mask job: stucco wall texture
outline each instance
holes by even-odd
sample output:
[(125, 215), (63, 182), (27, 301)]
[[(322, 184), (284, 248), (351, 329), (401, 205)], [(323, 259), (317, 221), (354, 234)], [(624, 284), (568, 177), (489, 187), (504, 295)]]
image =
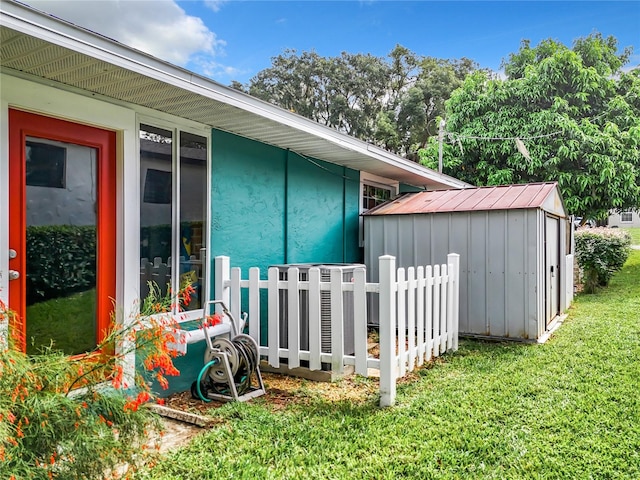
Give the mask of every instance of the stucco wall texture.
[(359, 172), (313, 159), (307, 159), (292, 152), (256, 142), (224, 132), (213, 130), (212, 135), (211, 259), (218, 255), (230, 256), (232, 266), (239, 266), (244, 270), (254, 266), (260, 267), (266, 279), (266, 267), (276, 264), (310, 262), (333, 263), (347, 263), (361, 261), (358, 240), (359, 189)]

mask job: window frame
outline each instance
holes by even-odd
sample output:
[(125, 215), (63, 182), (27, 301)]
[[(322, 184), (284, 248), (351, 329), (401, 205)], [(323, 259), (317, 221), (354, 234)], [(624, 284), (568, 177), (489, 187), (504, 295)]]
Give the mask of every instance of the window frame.
[[(175, 292), (179, 288), (180, 268), (180, 257), (179, 253), (181, 240), (180, 213), (180, 133), (187, 133), (205, 138), (207, 143), (206, 154), (206, 175), (204, 219), (205, 227), (203, 243), (207, 256), (203, 265), (203, 283), (201, 293), (202, 297), (200, 308), (181, 312), (176, 305), (171, 312), (175, 319), (180, 323), (202, 318), (204, 314), (204, 302), (209, 299), (211, 290), (210, 271), (211, 260), (207, 253), (211, 251), (210, 242), (211, 178), (211, 155), (212, 151), (211, 138), (211, 128), (203, 125), (199, 127), (190, 125), (186, 122), (174, 121), (146, 115), (138, 115), (136, 121), (136, 131), (137, 183), (139, 190), (138, 194), (137, 225), (138, 266), (141, 258), (140, 245), (140, 236), (141, 224), (140, 215), (142, 203), (143, 190), (141, 166), (142, 166), (140, 134), (143, 125), (166, 130), (172, 133), (171, 152), (171, 166), (172, 180), (171, 203), (171, 239), (172, 243), (171, 268), (171, 289)], [(139, 292), (137, 296), (141, 300)]]
[(390, 191), (390, 200), (399, 194), (399, 182), (395, 180), (379, 176), (366, 172), (361, 171), (360, 175), (359, 196), (358, 200), (359, 204), (359, 246), (364, 248), (364, 225), (363, 214), (370, 209), (364, 208), (363, 203), (365, 186), (371, 186), (388, 190)]
[[(620, 212), (620, 222), (623, 223), (633, 223), (633, 212), (631, 211)], [(628, 215), (629, 217), (628, 221), (627, 219), (626, 221), (625, 216)]]

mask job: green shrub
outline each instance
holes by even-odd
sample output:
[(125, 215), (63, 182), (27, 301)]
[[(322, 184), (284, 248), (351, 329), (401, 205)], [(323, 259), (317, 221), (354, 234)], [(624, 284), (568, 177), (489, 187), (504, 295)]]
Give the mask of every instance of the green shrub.
[(584, 293), (593, 293), (600, 286), (607, 286), (613, 274), (621, 269), (630, 254), (631, 237), (627, 232), (621, 229), (597, 228), (586, 228), (575, 231), (575, 245), (576, 259), (583, 273)]
[(27, 250), (27, 302), (31, 304), (40, 301), (65, 296), (70, 293), (86, 290), (95, 287), (96, 281), (96, 230), (94, 226), (83, 226), (56, 225), (52, 226), (31, 226), (27, 228), (26, 236)]

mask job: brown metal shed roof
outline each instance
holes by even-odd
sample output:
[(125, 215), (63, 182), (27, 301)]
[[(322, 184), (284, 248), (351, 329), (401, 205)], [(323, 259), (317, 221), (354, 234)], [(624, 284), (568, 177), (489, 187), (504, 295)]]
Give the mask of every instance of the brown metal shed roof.
[(551, 194), (559, 195), (557, 182), (550, 182), (474, 188), (438, 191), (430, 191), (406, 194), (368, 211), (363, 215), (397, 215), (421, 213), (430, 213), (518, 209), (543, 208), (546, 201)]

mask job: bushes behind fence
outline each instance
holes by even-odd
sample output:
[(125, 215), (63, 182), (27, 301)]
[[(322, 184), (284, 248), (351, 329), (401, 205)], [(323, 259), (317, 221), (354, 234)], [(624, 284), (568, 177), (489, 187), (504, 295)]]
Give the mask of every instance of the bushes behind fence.
[(48, 299), (61, 297), (73, 292), (86, 290), (95, 286), (96, 280), (96, 231), (95, 226), (83, 226), (56, 225), (52, 226), (31, 226), (27, 228), (26, 236), (27, 250), (27, 302), (30, 304)]
[(585, 293), (593, 293), (600, 286), (607, 286), (613, 274), (621, 269), (630, 254), (631, 237), (625, 230), (604, 228), (585, 228), (575, 231), (575, 250), (578, 263), (582, 270), (584, 289)]

